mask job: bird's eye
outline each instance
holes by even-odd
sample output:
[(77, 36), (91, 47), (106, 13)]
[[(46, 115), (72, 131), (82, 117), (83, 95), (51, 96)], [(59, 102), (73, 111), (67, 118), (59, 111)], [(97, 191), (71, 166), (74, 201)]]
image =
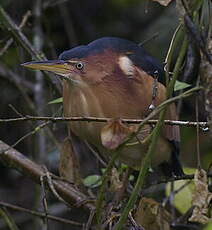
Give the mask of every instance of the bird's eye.
[(84, 65), (83, 63), (79, 62), (77, 63), (75, 64), (77, 65), (75, 65), (78, 70), (79, 70), (83, 69)]

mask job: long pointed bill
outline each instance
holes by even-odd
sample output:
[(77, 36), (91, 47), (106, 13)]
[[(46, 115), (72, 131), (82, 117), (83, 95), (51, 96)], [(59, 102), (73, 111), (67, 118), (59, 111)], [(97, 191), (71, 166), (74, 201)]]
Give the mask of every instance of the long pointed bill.
[(52, 72), (62, 76), (67, 76), (70, 72), (70, 67), (67, 63), (66, 61), (60, 60), (51, 60), (49, 61), (35, 61), (23, 63), (22, 66), (33, 69), (38, 70), (43, 70)]

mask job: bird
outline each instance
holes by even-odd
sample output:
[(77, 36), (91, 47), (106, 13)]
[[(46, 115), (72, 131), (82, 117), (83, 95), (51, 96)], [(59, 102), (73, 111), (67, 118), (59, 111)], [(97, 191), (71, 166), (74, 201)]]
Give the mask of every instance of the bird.
[[(63, 103), (64, 115), (67, 117), (80, 116), (89, 116), (102, 118), (141, 119), (145, 118), (150, 111), (166, 100), (165, 74), (163, 66), (160, 62), (145, 51), (143, 47), (131, 41), (122, 38), (112, 37), (104, 37), (93, 41), (86, 45), (81, 45), (62, 52), (57, 60), (33, 61), (24, 63), (23, 66), (28, 68), (53, 72), (58, 75), (63, 79)], [(161, 131), (154, 155), (151, 164), (153, 168), (166, 165), (163, 170), (171, 176), (179, 176), (183, 175), (183, 170), (179, 158), (180, 131), (178, 125), (164, 125)], [(142, 142), (152, 131), (153, 126), (147, 123), (137, 136), (139, 140), (133, 139), (129, 145), (124, 147), (119, 156), (119, 161), (138, 171), (148, 149), (148, 144)], [(89, 143), (97, 149), (99, 153), (110, 157), (111, 153), (102, 143), (101, 137), (101, 133), (105, 126), (105, 124), (97, 122), (89, 122), (77, 121), (68, 123), (69, 129), (79, 138)], [(175, 103), (168, 106), (166, 113), (166, 119), (173, 120), (178, 119)], [(157, 82), (157, 92), (153, 101), (153, 91), (155, 82)]]

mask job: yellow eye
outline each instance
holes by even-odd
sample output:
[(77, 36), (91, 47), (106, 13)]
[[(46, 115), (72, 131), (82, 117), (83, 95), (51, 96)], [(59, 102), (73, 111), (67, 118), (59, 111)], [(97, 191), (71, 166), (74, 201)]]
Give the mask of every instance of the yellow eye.
[(84, 66), (85, 65), (81, 62), (77, 62), (79, 63), (75, 63), (77, 64), (75, 65), (78, 70), (82, 70)]

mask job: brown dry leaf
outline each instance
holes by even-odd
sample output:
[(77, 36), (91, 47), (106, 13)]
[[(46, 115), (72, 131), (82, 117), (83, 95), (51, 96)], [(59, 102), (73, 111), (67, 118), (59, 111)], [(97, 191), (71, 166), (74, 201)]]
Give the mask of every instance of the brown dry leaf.
[(212, 200), (212, 194), (208, 189), (207, 179), (207, 175), (205, 171), (202, 169), (198, 170), (196, 170), (194, 179), (195, 187), (195, 191), (192, 198), (192, 204), (194, 207), (194, 209), (192, 215), (189, 219), (189, 221), (193, 222), (197, 222), (202, 224), (206, 224), (212, 221), (212, 218), (209, 218), (208, 214), (209, 210), (209, 205)]
[(68, 138), (66, 138), (63, 143), (61, 150), (60, 158), (59, 169), (60, 176), (64, 178), (72, 183), (79, 185), (81, 184), (81, 179), (79, 169), (79, 163), (76, 154), (73, 150), (71, 143), (71, 140)]
[(146, 230), (170, 230), (171, 217), (170, 213), (161, 206), (161, 204), (150, 198), (146, 198), (144, 197), (140, 200), (138, 208), (135, 214), (135, 218), (136, 222)]
[(176, 3), (176, 8), (179, 15), (179, 18), (180, 22), (183, 22), (184, 18), (186, 12), (183, 4), (181, 0), (177, 0)]
[(111, 182), (110, 188), (112, 192), (115, 192), (121, 189), (123, 185), (122, 181), (120, 179), (118, 171), (116, 168), (113, 168), (111, 172), (111, 178), (110, 182)]
[(153, 0), (151, 1), (155, 1), (159, 3), (164, 6), (166, 6), (173, 0)]
[(133, 126), (129, 127), (123, 124), (120, 119), (112, 119), (102, 128), (101, 133), (101, 139), (103, 146), (109, 149), (114, 149), (118, 147), (124, 140), (133, 130)]

